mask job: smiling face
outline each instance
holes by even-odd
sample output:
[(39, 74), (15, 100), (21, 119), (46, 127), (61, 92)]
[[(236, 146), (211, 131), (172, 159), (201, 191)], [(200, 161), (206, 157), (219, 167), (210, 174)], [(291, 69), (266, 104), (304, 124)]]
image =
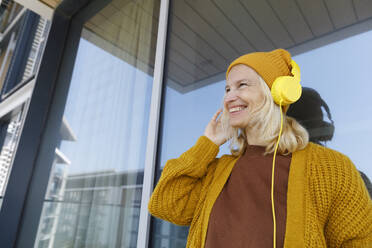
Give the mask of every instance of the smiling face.
[(229, 118), (229, 122), (232, 127), (239, 128), (244, 128), (248, 126), (250, 118), (250, 113), (252, 113), (257, 107), (261, 105), (264, 100), (264, 95), (259, 78), (259, 75), (251, 68), (247, 66), (242, 64), (238, 64), (231, 69), (228, 75), (226, 82), (224, 102), (224, 109), (228, 112)]

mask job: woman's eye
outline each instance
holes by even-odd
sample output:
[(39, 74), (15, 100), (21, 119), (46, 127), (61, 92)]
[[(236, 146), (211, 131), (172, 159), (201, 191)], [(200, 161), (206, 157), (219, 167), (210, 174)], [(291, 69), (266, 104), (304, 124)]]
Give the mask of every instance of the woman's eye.
[(227, 87), (225, 90), (226, 93), (230, 91), (229, 87), (228, 89)]
[(240, 82), (239, 87), (243, 86), (247, 86), (247, 83), (241, 83)]

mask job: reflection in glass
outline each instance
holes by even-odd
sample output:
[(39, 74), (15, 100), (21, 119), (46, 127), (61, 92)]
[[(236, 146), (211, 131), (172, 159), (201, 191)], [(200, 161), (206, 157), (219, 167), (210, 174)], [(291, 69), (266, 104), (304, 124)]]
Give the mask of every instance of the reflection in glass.
[[(368, 102), (371, 87), (368, 83), (370, 76), (369, 64), (370, 56), (370, 44), (372, 40), (372, 31), (368, 31), (314, 50), (310, 52), (297, 55), (293, 58), (302, 66), (302, 78), (303, 86), (312, 88), (321, 96), (322, 102), (322, 109), (324, 120), (321, 119), (321, 113), (316, 114), (314, 125), (316, 133), (321, 135), (326, 140), (323, 144), (342, 153), (347, 155), (353, 162), (359, 171), (371, 195), (372, 195), (372, 186), (370, 182), (372, 178), (372, 172), (368, 149), (372, 135), (370, 128), (372, 121), (370, 113), (372, 113), (372, 107)], [(311, 105), (311, 114), (319, 110), (319, 105)], [(352, 71), (350, 68), (350, 61), (355, 61)], [(304, 125), (311, 123), (312, 118), (307, 118), (310, 120)], [(340, 53), (343, 58), (347, 58), (347, 60), (340, 59)]]
[(299, 100), (295, 103), (291, 104), (286, 114), (291, 117), (295, 118), (309, 133), (309, 141), (321, 145), (326, 146), (326, 142), (332, 140), (334, 133), (335, 128), (331, 113), (329, 107), (316, 90), (308, 87), (302, 87), (302, 94)]
[(4, 33), (9, 26), (12, 22), (17, 16), (21, 11), (23, 8), (23, 6), (15, 2), (11, 1), (1, 1), (0, 8), (0, 33)]
[(51, 173), (35, 244), (34, 247), (126, 247), (136, 248), (144, 169), (150, 100), (152, 87), (157, 28), (157, 15), (159, 8), (159, 1), (144, 0), (142, 1), (113, 1), (84, 24), (62, 121), (58, 134), (60, 143), (55, 150), (52, 173)]
[(1, 72), (0, 74), (2, 82), (2, 97), (9, 93), (19, 85), (28, 81), (35, 75), (38, 69), (47, 34), (49, 30), (49, 21), (41, 17), (32, 11), (23, 9), (20, 14), (22, 18), (14, 20), (12, 28), (3, 36), (4, 40), (8, 42), (8, 44), (0, 44), (5, 48), (2, 59)]
[(4, 36), (0, 43), (0, 89), (2, 88), (9, 68), (10, 66), (11, 60), (13, 56), (16, 43), (20, 34), (20, 30), (21, 24), (24, 18), (24, 15), (15, 25), (13, 29), (9, 32), (7, 36)]
[(16, 150), (19, 137), (22, 124), (22, 115), (23, 111), (22, 108), (17, 110), (13, 111), (15, 113), (9, 113), (10, 117), (5, 116), (0, 121), (0, 133), (2, 145), (0, 155), (0, 197), (2, 198), (5, 193), (9, 175), (10, 175), (13, 159), (15, 155)]

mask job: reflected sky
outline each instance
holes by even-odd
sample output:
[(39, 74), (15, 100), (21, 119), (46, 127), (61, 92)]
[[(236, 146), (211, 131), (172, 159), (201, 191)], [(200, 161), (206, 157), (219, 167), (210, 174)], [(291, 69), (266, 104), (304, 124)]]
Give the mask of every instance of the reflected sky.
[[(65, 116), (77, 137), (77, 142), (63, 142), (62, 150), (71, 161), (70, 173), (86, 172), (101, 170), (113, 170), (120, 171), (141, 169), (144, 165), (144, 153), (152, 85), (152, 77), (86, 41), (81, 39), (65, 112)], [(357, 167), (372, 178), (372, 169), (368, 155), (371, 151), (368, 141), (372, 139), (371, 118), (372, 108), (368, 101), (371, 88), (372, 31), (370, 31), (293, 57), (301, 68), (303, 86), (314, 88), (329, 105), (335, 125), (335, 133), (332, 141), (326, 145), (343, 153), (350, 157)], [(225, 82), (220, 81), (182, 95), (171, 88), (166, 87), (164, 122), (161, 152), (161, 164), (164, 165), (166, 160), (177, 157), (194, 144), (197, 138), (203, 134), (206, 125), (217, 109), (222, 106)], [(225, 153), (229, 153), (227, 145), (221, 147), (219, 156)]]
[(302, 81), (304, 86), (311, 87), (318, 91), (321, 96), (329, 106), (335, 126), (335, 133), (333, 139), (327, 143), (327, 146), (341, 152), (349, 157), (354, 163), (358, 169), (362, 171), (370, 178), (372, 178), (372, 170), (370, 154), (372, 150), (369, 143), (372, 139), (372, 132), (371, 128), (372, 124), (372, 108), (369, 95), (372, 89), (372, 72), (371, 68), (372, 48), (372, 31), (369, 31), (302, 54), (294, 57), (294, 58), (301, 67), (302, 71)]
[(76, 59), (64, 115), (71, 127), (77, 138), (76, 142), (62, 141), (61, 150), (71, 162), (69, 169), (70, 174), (113, 170), (117, 171), (132, 171), (144, 168), (144, 162), (151, 94), (153, 77), (149, 75), (104, 50), (81, 38)]

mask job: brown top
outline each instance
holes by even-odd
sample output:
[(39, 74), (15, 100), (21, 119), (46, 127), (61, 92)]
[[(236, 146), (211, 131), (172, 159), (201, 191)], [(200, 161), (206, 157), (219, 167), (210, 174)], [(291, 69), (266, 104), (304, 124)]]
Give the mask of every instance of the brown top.
[[(227, 247), (242, 248), (252, 247), (269, 248), (273, 247), (273, 224), (271, 202), (271, 185), (272, 163), (273, 155), (262, 156), (266, 148), (259, 146), (254, 146), (250, 145), (235, 165), (228, 180), (213, 206), (209, 221), (205, 245), (205, 248), (223, 248)], [(286, 205), (289, 168), (291, 159), (291, 155), (285, 156), (277, 154), (275, 166), (274, 189), (274, 197), (275, 203), (277, 239), (276, 247), (283, 248), (286, 224)]]

